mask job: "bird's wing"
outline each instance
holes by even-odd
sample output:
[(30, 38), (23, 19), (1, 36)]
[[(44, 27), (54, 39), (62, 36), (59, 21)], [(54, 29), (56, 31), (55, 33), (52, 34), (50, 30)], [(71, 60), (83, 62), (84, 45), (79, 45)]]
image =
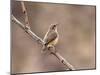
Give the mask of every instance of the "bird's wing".
[(52, 31), (48, 33), (47, 36), (44, 41), (45, 41), (45, 45), (47, 45), (51, 42), (57, 38), (57, 32), (53, 31)]

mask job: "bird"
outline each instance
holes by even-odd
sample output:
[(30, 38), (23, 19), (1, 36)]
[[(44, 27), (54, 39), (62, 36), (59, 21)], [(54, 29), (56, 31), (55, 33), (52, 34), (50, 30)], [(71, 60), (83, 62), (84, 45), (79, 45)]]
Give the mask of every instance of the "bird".
[(47, 50), (45, 49), (47, 49), (52, 46), (55, 47), (55, 46), (58, 42), (59, 36), (57, 29), (58, 24), (51, 24), (47, 32), (44, 37), (43, 41), (45, 42), (42, 49), (43, 52)]

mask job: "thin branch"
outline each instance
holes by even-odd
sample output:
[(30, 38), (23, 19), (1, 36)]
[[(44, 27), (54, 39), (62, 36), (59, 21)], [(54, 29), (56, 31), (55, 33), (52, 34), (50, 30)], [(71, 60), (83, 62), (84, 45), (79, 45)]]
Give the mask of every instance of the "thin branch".
[[(33, 32), (31, 31), (29, 21), (28, 16), (25, 5), (23, 1), (21, 1), (22, 11), (24, 13), (25, 17), (25, 25), (23, 24), (19, 21), (12, 15), (12, 20), (18, 23), (20, 27), (26, 31), (30, 36), (38, 42), (42, 44), (43, 46), (45, 42)], [(67, 61), (57, 52), (56, 52), (55, 48), (52, 50), (47, 49), (52, 53), (50, 54), (52, 54), (58, 58), (60, 62), (64, 64), (65, 65), (67, 69), (65, 70), (69, 69), (70, 70), (75, 70), (73, 66)]]
[(60, 62), (64, 64), (69, 70), (75, 70), (75, 68), (66, 60), (57, 52), (55, 53), (51, 53), (58, 58)]
[[(22, 11), (24, 13), (25, 17), (25, 25), (23, 25), (25, 29), (25, 31), (29, 33), (29, 35), (33, 37), (33, 38), (36, 38), (34, 39), (41, 43), (44, 44), (44, 43), (41, 38), (40, 38), (31, 31), (29, 21), (27, 11), (25, 5), (23, 1), (21, 1)], [(34, 35), (35, 36), (33, 36), (33, 35)]]
[(26, 26), (30, 27), (29, 24), (30, 26), (28, 16), (25, 5), (23, 1), (21, 1), (22, 11), (24, 13), (25, 17), (25, 26), (28, 27)]
[(19, 26), (27, 32), (30, 36), (43, 45), (44, 43), (44, 41), (34, 33), (32, 32), (30, 28), (26, 29), (25, 30), (25, 25), (18, 20), (12, 15), (12, 21), (16, 22)]
[[(38, 42), (42, 44), (43, 45), (44, 45), (44, 41), (33, 32), (32, 32), (30, 28), (26, 30), (25, 27), (26, 26), (19, 21), (12, 15), (12, 20), (16, 22), (16, 24), (17, 22), (19, 26), (23, 29), (34, 39)], [(51, 53), (52, 54), (58, 58), (60, 62), (64, 64), (67, 68), (67, 69), (71, 70), (75, 70), (73, 66), (67, 61), (57, 52), (51, 51), (53, 50), (49, 50)]]
[[(22, 10), (25, 16), (25, 25), (23, 24), (12, 15), (12, 20), (16, 22), (16, 24), (17, 22), (19, 26), (23, 29), (34, 39), (38, 42), (42, 44), (43, 46), (45, 42), (39, 37), (34, 33), (31, 31), (29, 22), (28, 17), (27, 11), (26, 10), (25, 5), (23, 1), (21, 1)], [(73, 66), (67, 61), (57, 52), (53, 50), (54, 51), (50, 50), (49, 50), (51, 53), (52, 54), (59, 59), (59, 61), (65, 65), (66, 66), (66, 70), (69, 70), (67, 69), (71, 70), (75, 70)]]

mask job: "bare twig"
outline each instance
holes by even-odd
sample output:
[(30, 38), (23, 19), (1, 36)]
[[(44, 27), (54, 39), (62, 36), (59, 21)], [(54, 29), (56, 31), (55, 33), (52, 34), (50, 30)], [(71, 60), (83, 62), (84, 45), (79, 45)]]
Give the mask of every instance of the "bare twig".
[(25, 30), (25, 25), (18, 20), (12, 15), (12, 21), (16, 22), (19, 26), (23, 29), (33, 38), (37, 41), (42, 44), (44, 44), (44, 41), (34, 33), (32, 32), (30, 28), (26, 29)]
[[(19, 24), (19, 26), (23, 29), (34, 39), (38, 42), (42, 44), (43, 46), (45, 42), (33, 32), (31, 31), (29, 22), (28, 17), (27, 11), (26, 10), (25, 5), (23, 1), (21, 1), (22, 10), (25, 16), (25, 25), (23, 24), (19, 21), (12, 15), (12, 20)], [(66, 70), (70, 69), (68, 70), (75, 70), (73, 66), (70, 64), (69, 63), (69, 62), (64, 59), (58, 52), (56, 52), (55, 48), (52, 50), (47, 49), (50, 51), (51, 55), (52, 54), (58, 58), (60, 62), (64, 64), (65, 65), (67, 69), (66, 68)]]
[(69, 70), (75, 70), (75, 68), (66, 60), (57, 52), (55, 53), (51, 53), (58, 58), (60, 62), (64, 64)]
[[(41, 38), (40, 38), (31, 31), (29, 21), (27, 11), (25, 5), (23, 1), (21, 1), (22, 10), (25, 16), (25, 25), (23, 25), (25, 29), (25, 31), (29, 33), (29, 35), (33, 37), (33, 38), (36, 38), (34, 39), (41, 43), (44, 44), (44, 43)], [(33, 35), (34, 35), (35, 36), (33, 36)]]
[[(12, 15), (12, 20), (16, 22), (16, 24), (17, 22), (19, 26), (26, 31), (27, 31), (28, 34), (34, 39), (38, 42), (42, 44), (43, 45), (44, 45), (44, 41), (33, 32), (32, 33), (31, 29), (29, 29), (25, 30), (25, 25), (23, 24), (19, 21)], [(51, 51), (51, 55), (52, 54), (58, 58), (60, 62), (64, 64), (65, 65), (67, 69), (71, 70), (75, 70), (73, 66), (67, 61), (57, 52), (53, 52), (50, 50), (48, 51)]]
[[(38, 41), (41, 43), (43, 43), (43, 42), (42, 39), (37, 36), (30, 30), (30, 26), (28, 16), (27, 11), (25, 5), (23, 1), (21, 1), (22, 10), (25, 16), (25, 26), (24, 27), (27, 33), (28, 32), (32, 37), (36, 38), (34, 39)], [(34, 35), (35, 36), (33, 36), (33, 35)], [(41, 42), (41, 41), (42, 41), (42, 42)]]
[(25, 5), (23, 1), (21, 1), (22, 11), (24, 13), (25, 17), (25, 25), (26, 27), (30, 27), (29, 24), (30, 26), (28, 16)]

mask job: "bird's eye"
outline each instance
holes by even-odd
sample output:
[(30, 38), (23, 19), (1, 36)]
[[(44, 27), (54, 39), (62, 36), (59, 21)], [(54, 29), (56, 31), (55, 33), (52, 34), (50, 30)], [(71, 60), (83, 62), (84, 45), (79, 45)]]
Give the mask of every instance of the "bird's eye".
[(54, 28), (56, 25), (53, 25)]
[(54, 26), (51, 28), (54, 29), (56, 27)]
[(52, 25), (50, 29), (55, 29), (56, 25)]

